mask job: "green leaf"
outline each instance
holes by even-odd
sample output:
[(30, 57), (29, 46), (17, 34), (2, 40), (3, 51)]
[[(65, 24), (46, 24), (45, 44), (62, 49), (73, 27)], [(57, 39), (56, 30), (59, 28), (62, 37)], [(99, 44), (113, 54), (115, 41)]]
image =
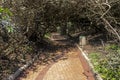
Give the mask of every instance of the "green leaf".
[(8, 26), (7, 29), (8, 33), (13, 33), (14, 30), (12, 26)]
[(3, 13), (4, 10), (1, 6), (0, 9), (0, 13)]
[(8, 13), (8, 16), (12, 16), (13, 15), (11, 11), (7, 8), (5, 8), (4, 11), (7, 15)]

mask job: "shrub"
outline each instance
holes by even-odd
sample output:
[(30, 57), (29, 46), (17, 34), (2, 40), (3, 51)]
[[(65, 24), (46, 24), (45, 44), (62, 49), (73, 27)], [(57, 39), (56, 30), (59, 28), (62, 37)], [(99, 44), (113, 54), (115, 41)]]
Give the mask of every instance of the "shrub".
[(101, 74), (101, 77), (105, 80), (119, 80), (120, 76), (119, 78), (120, 74), (120, 47), (119, 47), (115, 45), (111, 45), (107, 46), (107, 48), (108, 52), (110, 49), (110, 51), (107, 55), (99, 53), (91, 53), (89, 56), (94, 66), (96, 71)]

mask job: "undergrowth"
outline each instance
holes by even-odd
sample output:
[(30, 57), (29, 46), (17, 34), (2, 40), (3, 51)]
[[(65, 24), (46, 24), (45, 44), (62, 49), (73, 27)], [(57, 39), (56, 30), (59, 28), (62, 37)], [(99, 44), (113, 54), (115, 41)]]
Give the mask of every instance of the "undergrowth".
[(104, 80), (120, 80), (120, 47), (116, 45), (109, 45), (105, 47), (105, 48), (107, 52), (107, 54), (100, 53), (98, 52), (94, 52), (90, 54), (89, 55), (90, 58), (92, 63), (93, 63), (95, 70), (96, 71), (100, 74), (103, 79)]

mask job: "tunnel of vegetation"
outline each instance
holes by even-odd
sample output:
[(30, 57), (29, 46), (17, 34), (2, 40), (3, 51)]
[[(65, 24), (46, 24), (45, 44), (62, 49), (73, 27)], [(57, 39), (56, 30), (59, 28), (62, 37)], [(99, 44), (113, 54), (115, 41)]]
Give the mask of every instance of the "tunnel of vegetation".
[[(33, 55), (36, 55), (36, 44), (44, 45), (46, 36), (53, 32), (60, 32), (62, 36), (63, 35), (67, 35), (71, 39), (76, 38), (74, 39), (78, 39), (79, 35), (90, 36), (90, 38), (93, 36), (98, 35), (102, 35), (103, 39), (107, 40), (107, 41), (112, 39), (113, 41), (119, 45), (120, 39), (120, 1), (118, 0), (19, 0), (4, 0), (0, 2), (1, 7), (0, 8), (0, 65), (0, 79), (1, 79), (5, 76), (12, 73), (27, 61), (33, 57)], [(8, 67), (12, 64), (9, 70), (8, 69), (7, 71)], [(17, 64), (13, 64), (11, 63), (15, 63)], [(12, 69), (15, 68), (16, 66), (16, 69)], [(89, 36), (88, 39), (89, 41)], [(1, 71), (4, 70), (6, 71)]]

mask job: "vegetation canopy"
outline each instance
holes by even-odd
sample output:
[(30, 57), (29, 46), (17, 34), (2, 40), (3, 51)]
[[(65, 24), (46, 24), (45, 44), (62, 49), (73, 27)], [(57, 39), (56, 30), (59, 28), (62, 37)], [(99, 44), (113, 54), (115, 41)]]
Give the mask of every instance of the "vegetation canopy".
[[(5, 76), (7, 76), (15, 71), (19, 67), (24, 64), (31, 59), (37, 54), (38, 48), (43, 47), (43, 45), (48, 45), (45, 43), (46, 38), (50, 37), (50, 34), (54, 32), (58, 32), (62, 35), (65, 35), (69, 39), (75, 40), (76, 43), (79, 39), (79, 36), (87, 36), (87, 39), (88, 43), (92, 39), (97, 36), (102, 35), (101, 40), (98, 37), (98, 40), (102, 42), (104, 39), (107, 43), (107, 41), (111, 41), (119, 46), (120, 44), (120, 0), (1, 0), (0, 3), (0, 79), (1, 79)], [(14, 69), (16, 66), (16, 68), (13, 72), (13, 67)], [(16, 63), (17, 64), (12, 64), (12, 63)], [(1, 71), (4, 70), (6, 71)]]

